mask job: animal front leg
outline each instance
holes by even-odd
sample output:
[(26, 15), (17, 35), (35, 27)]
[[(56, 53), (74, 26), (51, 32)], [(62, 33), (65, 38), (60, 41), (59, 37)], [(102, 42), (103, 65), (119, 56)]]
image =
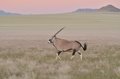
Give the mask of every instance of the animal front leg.
[(60, 56), (59, 56), (61, 52), (62, 51), (58, 51), (56, 55), (56, 60), (59, 58), (61, 60)]
[(71, 58), (72, 59), (73, 59), (76, 52), (76, 50), (73, 50), (73, 52)]

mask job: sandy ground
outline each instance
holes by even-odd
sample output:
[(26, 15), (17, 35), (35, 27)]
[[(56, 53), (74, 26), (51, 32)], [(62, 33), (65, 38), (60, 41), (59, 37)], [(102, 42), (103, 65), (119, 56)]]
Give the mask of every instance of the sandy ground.
[[(41, 48), (42, 47), (46, 47), (48, 48), (52, 46), (46, 42), (49, 40), (47, 39), (51, 38), (52, 35), (58, 30), (59, 30), (59, 28), (53, 29), (48, 29), (44, 28), (40, 29), (32, 29), (28, 28), (30, 29), (4, 29), (0, 31), (0, 47), (18, 47), (16, 46), (21, 47), (32, 47), (36, 46)], [(97, 30), (99, 29), (95, 30), (88, 29), (86, 30), (87, 29), (76, 28), (72, 29), (74, 28), (65, 28), (58, 36), (58, 37), (63, 38), (69, 40), (77, 40), (81, 42), (82, 43), (87, 42), (88, 45), (101, 44), (110, 45), (115, 44), (119, 45), (120, 43), (120, 39), (119, 34), (120, 36), (120, 31), (118, 30)]]

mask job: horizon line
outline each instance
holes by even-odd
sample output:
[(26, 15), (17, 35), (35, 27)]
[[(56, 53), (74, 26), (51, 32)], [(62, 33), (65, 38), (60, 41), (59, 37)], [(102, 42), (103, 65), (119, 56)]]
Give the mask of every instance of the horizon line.
[(31, 12), (26, 13), (13, 11), (5, 10), (1, 9), (3, 10), (0, 9), (0, 11), (2, 11), (8, 13), (18, 14), (23, 15), (32, 15), (37, 14), (35, 15), (40, 14), (63, 14), (61, 13), (65, 14), (63, 13), (69, 13), (74, 12), (79, 9), (94, 9), (92, 10), (97, 9), (99, 9), (105, 6), (111, 5), (119, 9), (120, 9), (120, 7), (117, 7), (111, 4), (106, 4), (108, 5), (104, 5), (98, 8), (88, 7), (77, 8), (74, 10), (68, 11), (62, 10), (64, 11), (58, 11), (54, 12), (56, 11), (46, 12), (42, 12), (38, 11), (40, 12), (37, 12), (33, 13), (35, 12), (31, 13), (33, 12), (29, 13)]

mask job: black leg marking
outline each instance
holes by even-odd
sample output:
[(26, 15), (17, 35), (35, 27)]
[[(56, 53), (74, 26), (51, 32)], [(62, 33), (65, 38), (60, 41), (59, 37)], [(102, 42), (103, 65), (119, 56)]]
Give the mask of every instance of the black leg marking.
[(76, 51), (74, 48), (72, 55), (75, 55)]
[(79, 55), (82, 55), (80, 54), (82, 53), (78, 52)]
[(58, 52), (58, 57), (62, 51), (58, 51), (57, 54)]
[(62, 51), (58, 51), (56, 57), (56, 61), (58, 58), (61, 59), (59, 56)]
[(72, 60), (76, 52), (76, 50), (74, 48), (71, 58)]

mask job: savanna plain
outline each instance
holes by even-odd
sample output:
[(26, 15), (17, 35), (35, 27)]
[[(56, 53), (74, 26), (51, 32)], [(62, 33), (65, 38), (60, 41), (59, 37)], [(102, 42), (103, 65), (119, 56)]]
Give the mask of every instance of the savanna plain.
[[(68, 13), (64, 14), (34, 15), (29, 15), (9, 16), (0, 16), (0, 79), (120, 79), (120, 13)], [(73, 60), (70, 59), (72, 52), (68, 52), (60, 54), (61, 60), (55, 60), (56, 55), (56, 51), (54, 47), (50, 44), (47, 42), (50, 37), (60, 29), (63, 27), (65, 27), (66, 28), (57, 35), (57, 36), (68, 40), (77, 40), (82, 43), (86, 42), (88, 46), (88, 50), (84, 51), (80, 49), (83, 55), (83, 59), (82, 62), (77, 52)]]

